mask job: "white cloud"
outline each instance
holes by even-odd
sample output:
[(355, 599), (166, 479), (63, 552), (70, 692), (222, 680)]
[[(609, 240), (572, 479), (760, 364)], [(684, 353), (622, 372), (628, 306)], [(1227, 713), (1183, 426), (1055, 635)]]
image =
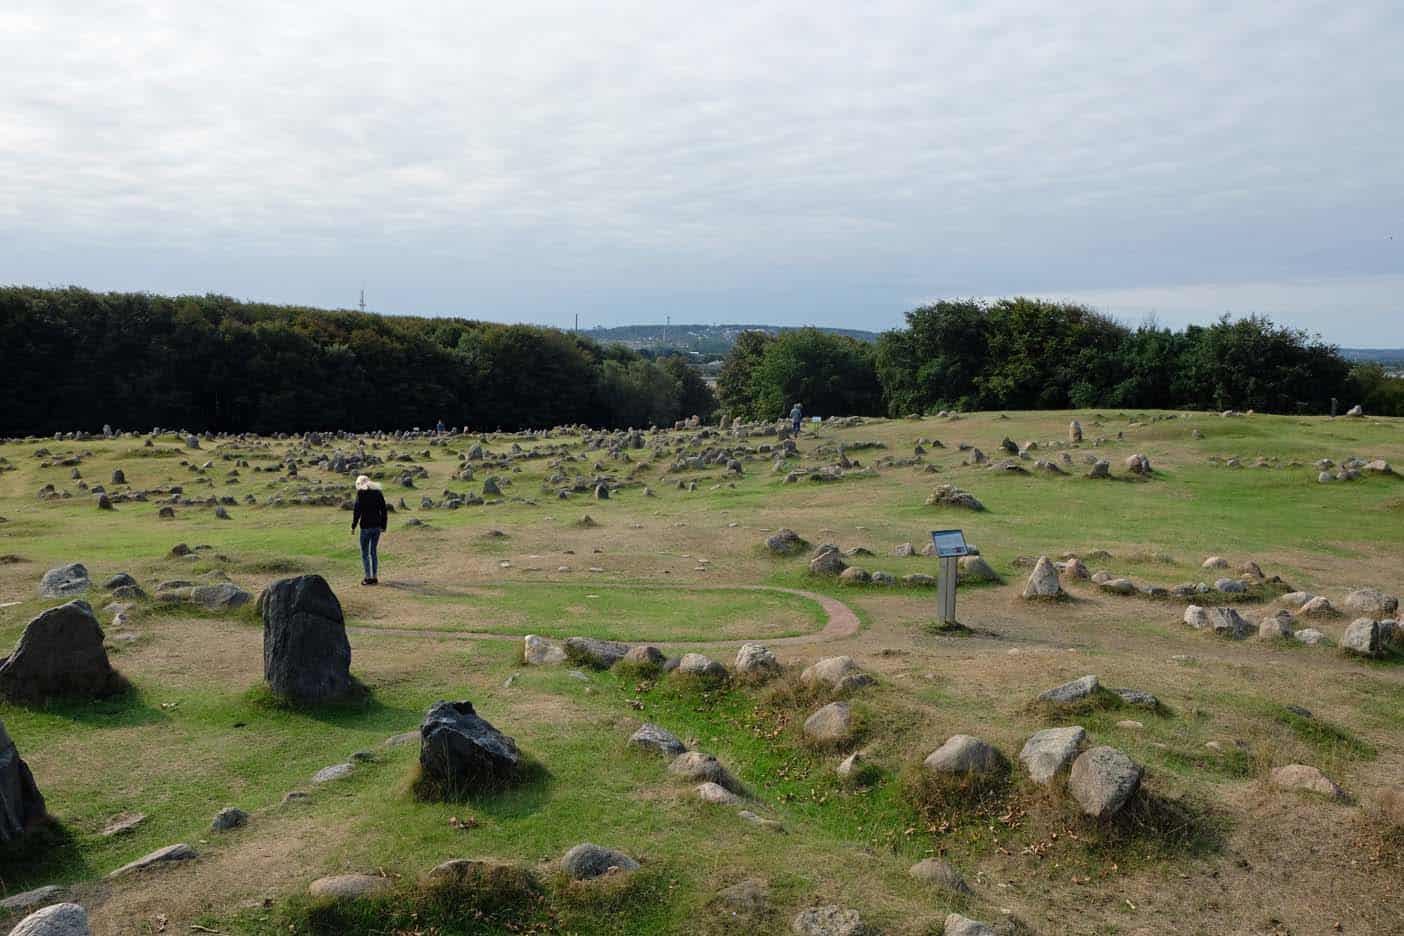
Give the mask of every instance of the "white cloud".
[[(912, 295), (1135, 290), (1158, 284), (1238, 283), (1242, 305), (1284, 311), (1338, 339), (1336, 314), (1296, 306), (1290, 282), (1352, 279), (1362, 312), (1399, 311), (1390, 275), (1404, 268), (1404, 189), (1397, 177), (1404, 132), (1396, 113), (1404, 88), (1404, 18), (1394, 2), (1161, 3), (1145, 0), (1053, 6), (1028, 2), (781, 2), (757, 5), (513, 3), (463, 4), (91, 2), (9, 0), (0, 21), (0, 282), (76, 282), (101, 288), (207, 291), (316, 304), (350, 304), (363, 277), (380, 308), (567, 322), (578, 308), (602, 320), (655, 320), (664, 309), (704, 319), (894, 323)], [(1382, 324), (1377, 342), (1404, 343), (1404, 325)]]

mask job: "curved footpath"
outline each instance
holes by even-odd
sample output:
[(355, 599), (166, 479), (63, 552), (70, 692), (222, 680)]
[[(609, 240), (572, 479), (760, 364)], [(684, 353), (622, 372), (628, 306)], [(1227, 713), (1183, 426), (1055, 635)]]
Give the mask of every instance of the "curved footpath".
[[(692, 591), (732, 591), (739, 590), (767, 592), (797, 596), (817, 603), (826, 614), (826, 625), (821, 629), (813, 633), (766, 639), (765, 644), (779, 646), (808, 644), (851, 637), (861, 629), (861, 622), (854, 611), (836, 598), (800, 589), (755, 585), (700, 585), (685, 587)], [(439, 629), (381, 627), (373, 625), (347, 625), (348, 632), (357, 633), (419, 637), (426, 636), (475, 640), (501, 640), (520, 641), (526, 635)], [(718, 640), (650, 641), (631, 641), (661, 646), (672, 645), (692, 646), (703, 645), (739, 645), (749, 641), (745, 638), (729, 638)], [(640, 587), (636, 585), (591, 585), (592, 589), (619, 587)]]

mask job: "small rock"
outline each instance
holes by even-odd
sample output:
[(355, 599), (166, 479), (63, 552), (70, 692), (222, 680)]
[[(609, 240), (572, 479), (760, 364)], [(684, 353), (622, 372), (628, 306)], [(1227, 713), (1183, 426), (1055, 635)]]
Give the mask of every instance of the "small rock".
[(393, 882), (387, 878), (374, 875), (360, 874), (344, 874), (320, 878), (312, 882), (308, 888), (309, 895), (316, 898), (335, 900), (348, 900), (385, 894), (393, 889)]
[(329, 766), (320, 770), (310, 779), (313, 784), (322, 784), (346, 778), (351, 775), (354, 769), (353, 765), (348, 762)]
[(748, 823), (770, 831), (783, 833), (784, 829), (783, 824), (778, 821), (762, 817), (749, 810), (740, 810), (738, 813), (739, 818)]
[(226, 807), (216, 814), (211, 824), (212, 831), (220, 832), (242, 827), (248, 823), (249, 815), (244, 810), (234, 807)]
[(1049, 702), (1057, 704), (1065, 704), (1075, 702), (1089, 697), (1098, 692), (1100, 685), (1098, 678), (1094, 675), (1087, 675), (1045, 691), (1036, 697), (1038, 701)]
[(1341, 639), (1340, 645), (1343, 650), (1360, 656), (1375, 657), (1383, 655), (1384, 649), (1379, 623), (1372, 618), (1358, 618), (1348, 626)]
[(943, 936), (996, 936), (994, 929), (984, 923), (968, 918), (956, 913), (951, 913), (945, 918)]
[(851, 740), (855, 730), (854, 720), (851, 708), (847, 702), (837, 701), (824, 706), (810, 715), (803, 724), (803, 735), (811, 741), (822, 744), (840, 744)]
[(61, 903), (46, 907), (25, 917), (10, 932), (10, 936), (91, 936), (87, 913), (80, 905), (72, 903)]
[(566, 660), (566, 651), (560, 644), (538, 635), (526, 635), (524, 639), (523, 658), (524, 662), (529, 665), (550, 665), (562, 663)]
[(862, 922), (859, 913), (855, 910), (842, 908), (836, 905), (820, 906), (804, 909), (792, 919), (790, 931), (797, 936), (870, 936), (874, 932)]
[(0, 901), (0, 910), (11, 912), (24, 911), (36, 906), (54, 901), (63, 895), (66, 891), (62, 886), (48, 885), (13, 895)]
[(627, 741), (630, 746), (652, 751), (673, 758), (684, 753), (686, 749), (682, 742), (673, 734), (658, 726), (645, 722)]
[(927, 858), (911, 866), (908, 872), (913, 879), (962, 895), (970, 895), (972, 891), (963, 877), (947, 862), (938, 858)]
[(978, 776), (990, 776), (1001, 772), (1005, 765), (1005, 760), (998, 750), (980, 739), (967, 735), (956, 735), (949, 738), (944, 744), (925, 759), (922, 765), (925, 769), (936, 773)]
[(1099, 820), (1110, 818), (1122, 809), (1139, 788), (1143, 770), (1121, 751), (1105, 746), (1099, 746), (1084, 752), (1074, 762), (1069, 776), (1068, 789), (1085, 814)]
[(1319, 769), (1309, 765), (1291, 764), (1274, 769), (1269, 776), (1270, 783), (1280, 789), (1303, 791), (1320, 795), (1342, 802), (1348, 798), (1342, 789), (1322, 773)]
[(781, 667), (773, 652), (763, 645), (756, 643), (745, 643), (738, 651), (735, 663), (735, 668), (738, 675), (752, 679), (766, 678), (777, 674)]
[(192, 860), (197, 857), (196, 851), (187, 844), (182, 843), (169, 846), (150, 853), (115, 870), (108, 875), (109, 878), (115, 878), (130, 874), (164, 866), (176, 862)]
[(818, 684), (840, 692), (851, 691), (872, 684), (875, 680), (860, 669), (850, 656), (839, 656), (822, 659), (801, 672), (801, 681), (804, 685), (811, 686)]
[(589, 843), (583, 843), (569, 849), (561, 859), (561, 870), (573, 880), (588, 880), (600, 877), (612, 871), (623, 872), (632, 872), (640, 867), (638, 862), (622, 852)]
[(706, 781), (698, 785), (695, 790), (698, 797), (704, 802), (719, 805), (739, 805), (742, 799), (715, 782)]
[(1023, 598), (1028, 599), (1048, 599), (1060, 597), (1063, 593), (1056, 570), (1048, 556), (1040, 556), (1037, 561), (1023, 592)]
[(1046, 786), (1077, 757), (1078, 751), (1087, 734), (1081, 726), (1066, 727), (1045, 729), (1035, 733), (1026, 742), (1019, 755), (1019, 760), (1024, 764), (1033, 782)]

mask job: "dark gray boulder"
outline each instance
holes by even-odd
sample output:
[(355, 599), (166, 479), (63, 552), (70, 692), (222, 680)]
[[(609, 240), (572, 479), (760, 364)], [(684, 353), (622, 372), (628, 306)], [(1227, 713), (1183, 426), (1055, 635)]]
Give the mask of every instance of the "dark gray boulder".
[(279, 580), (266, 588), (258, 602), (264, 622), (264, 676), (275, 695), (298, 701), (313, 702), (341, 698), (353, 692), (357, 686), (350, 674), (351, 651), (340, 603), (326, 581), (320, 575), (310, 574)]
[(421, 726), (420, 766), (427, 789), (441, 796), (456, 797), (502, 789), (521, 777), (522, 757), (514, 741), (478, 715), (469, 701), (439, 702), (430, 708)]
[(571, 880), (589, 880), (603, 876), (611, 872), (620, 873), (632, 872), (640, 867), (638, 862), (622, 852), (590, 843), (582, 843), (568, 850), (561, 860), (561, 869)]
[(48, 570), (41, 578), (40, 593), (42, 597), (53, 598), (63, 598), (72, 597), (87, 591), (91, 584), (86, 567), (79, 563), (72, 563)]
[(0, 721), (0, 845), (14, 840), (41, 822), (46, 816), (45, 802), (26, 763), (21, 759), (16, 747), (6, 731), (4, 724)]
[(44, 611), (28, 623), (13, 653), (0, 664), (0, 696), (16, 701), (41, 701), (52, 698), (91, 698), (111, 695), (126, 689), (126, 681), (111, 667), (104, 645), (104, 633), (90, 605), (81, 599)]

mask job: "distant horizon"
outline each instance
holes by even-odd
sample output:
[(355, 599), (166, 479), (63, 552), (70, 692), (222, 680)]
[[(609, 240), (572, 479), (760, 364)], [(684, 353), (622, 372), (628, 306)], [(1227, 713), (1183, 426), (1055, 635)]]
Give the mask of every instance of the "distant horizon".
[(903, 312), (939, 297), (1022, 295), (1077, 301), (1132, 323), (1152, 314), (1169, 327), (1257, 313), (1341, 345), (1404, 345), (1404, 187), (1397, 177), (1404, 127), (1394, 116), (1404, 79), (1404, 19), (1388, 0), (1331, 6), (1310, 0), (1179, 5), (1133, 0), (1083, 7), (1008, 0), (852, 4), (787, 1), (706, 8), (676, 3), (582, 5), (540, 0), (471, 9), (432, 3), (408, 14), (392, 5), (346, 0), (333, 10), (255, 0), (229, 7), (150, 0), (139, 5), (10, 3), (0, 10), (0, 282), (77, 283), (94, 289), (223, 294), (315, 307), (354, 307), (360, 287), (381, 312), (569, 326), (576, 311), (591, 326), (674, 319), (737, 319), (880, 330), (898, 325)]
[[(754, 325), (772, 328), (814, 327), (879, 334), (905, 325), (905, 312), (944, 300), (973, 299), (987, 301), (1018, 296), (1081, 304), (1133, 328), (1152, 317), (1162, 326), (1180, 330), (1189, 325), (1210, 325), (1226, 313), (1234, 320), (1258, 314), (1280, 325), (1300, 329), (1344, 350), (1404, 350), (1404, 312), (1378, 316), (1392, 325), (1382, 331), (1394, 337), (1366, 343), (1353, 336), (1353, 344), (1334, 337), (1330, 330), (1324, 331), (1268, 309), (1253, 309), (1241, 312), (1228, 308), (1215, 312), (1195, 313), (1153, 306), (1116, 309), (1080, 299), (1075, 294), (1055, 295), (1016, 291), (998, 295), (954, 295), (922, 300), (902, 309), (886, 322), (786, 321), (743, 320), (720, 317), (673, 322), (671, 327), (682, 328), (692, 325), (714, 327)], [(222, 295), (241, 302), (304, 307), (329, 312), (358, 311), (359, 290), (348, 305), (240, 295), (217, 289), (188, 289), (180, 290), (99, 288), (78, 283), (19, 283), (0, 280), (0, 285), (42, 289), (80, 288), (96, 293), (142, 293), (171, 297), (185, 295)], [(573, 330), (574, 313), (564, 312), (565, 321), (499, 317), (479, 310), (445, 311), (388, 310), (377, 307), (368, 288), (365, 312), (379, 315), (432, 318), (452, 318)], [(625, 321), (616, 320), (591, 323), (583, 314), (579, 329), (583, 331), (636, 327), (665, 326), (663, 313), (655, 318)], [(1338, 330), (1359, 331), (1350, 318)], [(1404, 276), (1400, 276), (1400, 295), (1404, 295)]]

